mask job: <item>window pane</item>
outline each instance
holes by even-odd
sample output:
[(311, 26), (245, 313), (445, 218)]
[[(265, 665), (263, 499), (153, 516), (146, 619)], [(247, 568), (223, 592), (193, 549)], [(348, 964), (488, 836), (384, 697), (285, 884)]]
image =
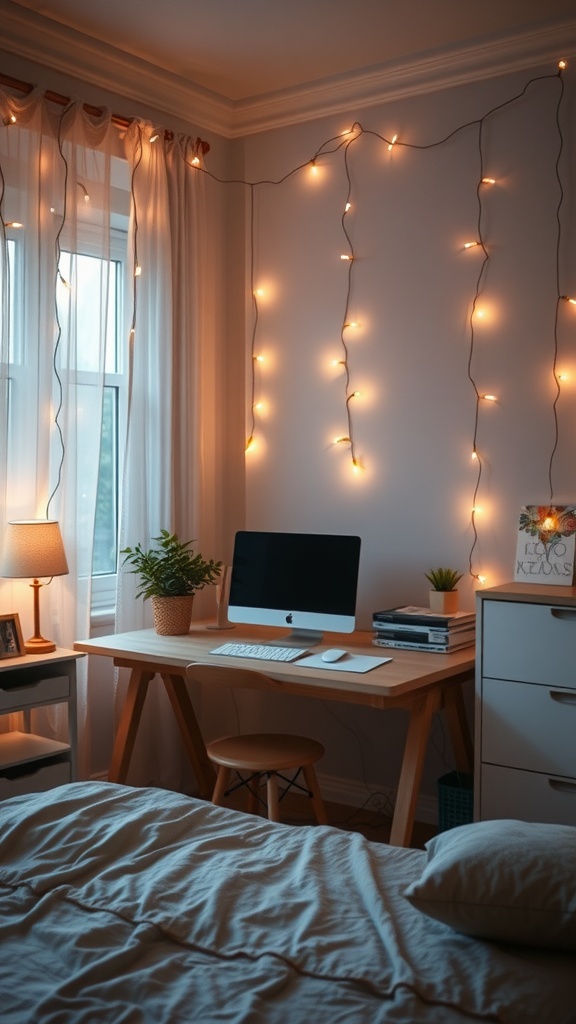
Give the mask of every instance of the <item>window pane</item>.
[(93, 561), (93, 575), (116, 573), (117, 537), (117, 505), (118, 471), (117, 431), (118, 419), (118, 397), (116, 388), (105, 387), (103, 398), (102, 430), (97, 494)]
[(93, 256), (61, 252), (59, 265), (61, 286), (58, 293), (58, 313), (62, 329), (66, 333), (69, 309), (69, 290), (62, 282), (75, 290), (77, 337), (77, 367), (79, 371), (98, 372), (101, 333), (105, 330), (106, 344), (105, 373), (114, 373), (118, 371), (117, 347), (117, 328), (120, 320), (117, 295), (118, 261), (109, 262)]

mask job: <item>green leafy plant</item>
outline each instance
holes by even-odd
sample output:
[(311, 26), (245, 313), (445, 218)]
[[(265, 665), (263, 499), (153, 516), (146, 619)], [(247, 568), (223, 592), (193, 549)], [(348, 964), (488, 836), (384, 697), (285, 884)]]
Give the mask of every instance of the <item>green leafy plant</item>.
[(139, 590), (136, 596), (145, 600), (152, 597), (172, 597), (189, 595), (209, 584), (214, 584), (219, 575), (223, 563), (212, 560), (204, 560), (202, 556), (190, 549), (194, 541), (181, 542), (177, 536), (163, 529), (160, 536), (153, 539), (157, 547), (144, 551), (140, 543), (133, 548), (122, 549), (120, 553), (125, 556), (122, 565), (130, 564), (134, 567), (130, 571), (140, 577)]
[(425, 575), (435, 591), (449, 592), (455, 590), (457, 585), (463, 574), (453, 569), (447, 568), (437, 568), (429, 571)]

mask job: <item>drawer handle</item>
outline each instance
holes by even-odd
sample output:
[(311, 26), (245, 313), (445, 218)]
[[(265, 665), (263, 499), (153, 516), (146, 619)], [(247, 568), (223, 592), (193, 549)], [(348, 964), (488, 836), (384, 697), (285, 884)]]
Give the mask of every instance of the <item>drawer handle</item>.
[(576, 783), (567, 782), (555, 779), (548, 779), (548, 782), (551, 788), (557, 791), (570, 793), (576, 795)]
[(558, 691), (550, 690), (549, 693), (550, 697), (556, 702), (567, 705), (576, 705), (576, 693), (570, 693), (563, 691)]
[(576, 608), (557, 608), (550, 608), (551, 615), (558, 619), (571, 620), (576, 619)]

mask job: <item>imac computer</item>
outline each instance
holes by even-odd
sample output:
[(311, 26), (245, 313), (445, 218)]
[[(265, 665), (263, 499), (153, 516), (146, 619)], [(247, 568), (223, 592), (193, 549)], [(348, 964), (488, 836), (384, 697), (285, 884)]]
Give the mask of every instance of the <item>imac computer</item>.
[(309, 647), (319, 642), (324, 631), (350, 632), (354, 630), (361, 541), (357, 536), (247, 531), (236, 533), (232, 566), (228, 614), (229, 622), (273, 626), (289, 626), (293, 632), (281, 638), (281, 644)]

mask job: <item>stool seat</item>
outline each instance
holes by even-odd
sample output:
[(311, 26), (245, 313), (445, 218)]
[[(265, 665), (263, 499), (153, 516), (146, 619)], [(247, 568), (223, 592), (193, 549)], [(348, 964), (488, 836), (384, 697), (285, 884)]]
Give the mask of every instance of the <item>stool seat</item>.
[[(258, 733), (224, 737), (214, 740), (206, 746), (209, 759), (218, 766), (217, 780), (211, 802), (220, 805), (231, 790), (227, 790), (233, 769), (240, 777), (240, 784), (248, 788), (248, 809), (255, 814), (262, 775), (266, 778), (268, 818), (273, 821), (280, 821), (278, 785), (279, 777), (291, 787), (304, 788), (295, 782), (297, 775), (302, 770), (317, 822), (325, 825), (328, 821), (326, 810), (319, 789), (313, 764), (324, 755), (324, 747), (320, 742), (303, 736), (273, 733)], [(295, 771), (294, 778), (290, 780), (281, 775), (281, 771)], [(253, 773), (245, 780), (241, 772)]]

